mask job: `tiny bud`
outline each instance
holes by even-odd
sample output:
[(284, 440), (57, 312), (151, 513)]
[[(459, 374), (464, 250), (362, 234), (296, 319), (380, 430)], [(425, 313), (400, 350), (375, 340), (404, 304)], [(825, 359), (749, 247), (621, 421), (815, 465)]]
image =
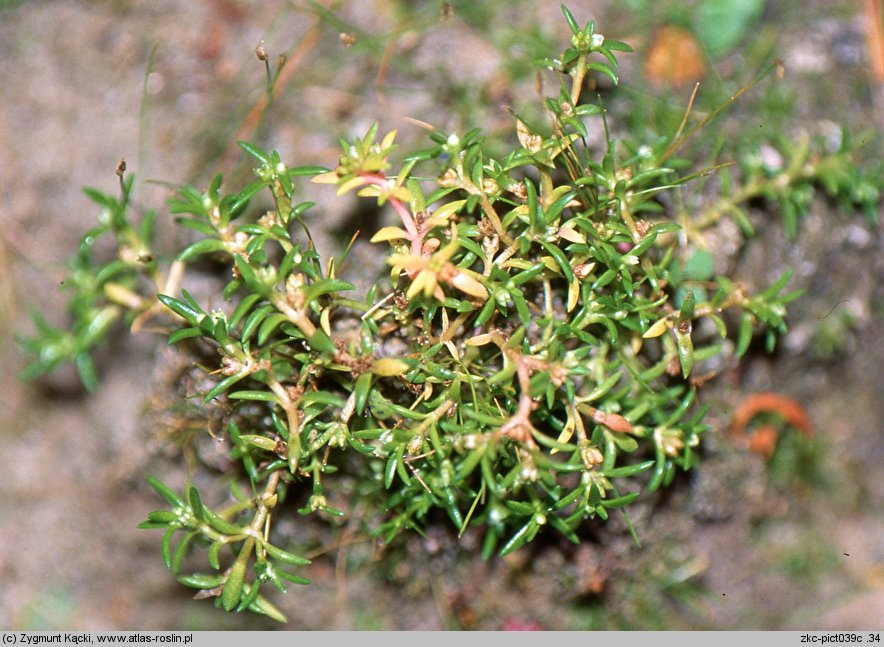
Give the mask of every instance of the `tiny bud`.
[(244, 370), (244, 365), (233, 357), (227, 356), (222, 357), (222, 364), (221, 373), (226, 376), (232, 376), (237, 374)]
[(569, 375), (569, 371), (563, 366), (556, 364), (549, 367), (549, 374), (551, 382), (558, 387), (565, 383)]
[(483, 237), (482, 242), (482, 249), (486, 256), (493, 256), (499, 247), (499, 237), (495, 234)]
[(649, 221), (645, 220), (638, 220), (635, 224), (636, 231), (640, 236), (644, 237), (648, 232), (651, 229), (652, 225)]
[(323, 495), (313, 495), (309, 498), (308, 503), (311, 511), (315, 512), (316, 511), (327, 507), (327, 498)]
[(278, 214), (274, 211), (268, 211), (258, 219), (257, 223), (261, 226), (269, 228), (279, 223)]
[(120, 161), (116, 168), (116, 176), (122, 177), (125, 172), (127, 167), (125, 158), (121, 157)]
[(261, 40), (255, 49), (255, 53), (259, 61), (266, 62), (269, 57), (264, 47), (264, 42), (265, 41)]
[[(539, 476), (539, 470), (532, 464), (525, 464), (522, 468), (520, 472), (519, 476), (522, 481), (526, 483), (531, 483), (536, 481)], [(545, 524), (545, 518), (544, 521)]]
[(421, 451), (423, 446), (423, 437), (420, 433), (411, 439), (408, 443), (406, 449), (409, 456), (415, 456), (422, 452)]
[(591, 273), (595, 266), (595, 262), (590, 262), (577, 265), (573, 269), (574, 274), (579, 280), (583, 280)]
[(286, 281), (285, 288), (286, 299), (292, 307), (299, 311), (303, 309), (306, 301), (303, 288), (304, 282), (304, 275), (296, 274), (288, 277)]
[(782, 60), (776, 59), (774, 62), (776, 78), (781, 80), (785, 77), (786, 70), (785, 66)]
[(595, 423), (602, 425), (613, 431), (620, 433), (631, 433), (633, 430), (631, 423), (624, 417), (618, 414), (606, 412), (590, 407), (590, 416)]
[(494, 179), (490, 178), (484, 178), (482, 182), (482, 189), (486, 194), (490, 194), (494, 195), (500, 192), (500, 186)]
[(487, 218), (483, 217), (479, 221), (478, 225), (479, 231), (483, 236), (488, 237), (495, 237), (496, 233), (492, 224)]
[(448, 168), (437, 178), (437, 183), (441, 187), (448, 188), (457, 186), (458, 182), (457, 172), (454, 169)]
[(523, 201), (527, 199), (527, 189), (524, 183), (520, 182), (509, 186), (508, 190), (512, 193), (519, 199)]
[(594, 466), (602, 463), (604, 459), (602, 452), (595, 446), (590, 445), (581, 448), (581, 458), (586, 468), (590, 469)]
[(355, 36), (351, 34), (343, 32), (339, 34), (339, 40), (344, 46), (348, 48), (353, 46), (357, 41)]

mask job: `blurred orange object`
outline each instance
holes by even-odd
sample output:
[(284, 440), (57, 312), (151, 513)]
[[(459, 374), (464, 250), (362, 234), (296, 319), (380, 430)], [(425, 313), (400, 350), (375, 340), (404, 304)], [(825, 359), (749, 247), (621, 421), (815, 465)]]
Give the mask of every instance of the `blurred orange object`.
[(653, 35), (651, 45), (645, 58), (644, 73), (648, 82), (654, 85), (683, 86), (697, 82), (704, 76), (705, 70), (702, 51), (695, 37), (686, 29), (671, 25), (667, 25), (657, 30)]
[(795, 400), (779, 394), (768, 392), (764, 392), (751, 395), (742, 401), (734, 411), (730, 428), (734, 435), (745, 437), (748, 450), (769, 458), (774, 452), (779, 431), (774, 424), (762, 424), (747, 434), (747, 426), (758, 414), (765, 413), (777, 414), (784, 419), (785, 423), (801, 432), (807, 438), (813, 437), (813, 429), (809, 418), (803, 407)]
[(866, 38), (869, 54), (871, 72), (875, 80), (879, 82), (884, 82), (884, 11), (881, 0), (865, 0), (864, 5), (865, 16), (867, 21)]

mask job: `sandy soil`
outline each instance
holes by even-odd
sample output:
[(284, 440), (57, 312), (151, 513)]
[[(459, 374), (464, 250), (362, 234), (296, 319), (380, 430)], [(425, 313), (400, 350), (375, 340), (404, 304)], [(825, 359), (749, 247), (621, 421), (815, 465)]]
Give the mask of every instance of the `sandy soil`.
[[(457, 121), (427, 87), (447, 80), (443, 70), (466, 70), (491, 100), (485, 116), (497, 128), (510, 118), (496, 107), (507, 100), (497, 59), (475, 30), (457, 22), (403, 39), (402, 51), (417, 69), (443, 68), (415, 85), (413, 67), (392, 66), (380, 96), (374, 87), (383, 47), (365, 38), (365, 49), (345, 50), (335, 29), (316, 26), (316, 18), (280, 0), (253, 2), (226, 0), (131, 2), (0, 2), (0, 327), (5, 333), (0, 360), (7, 368), (0, 376), (0, 627), (23, 629), (203, 629), (271, 626), (257, 619), (223, 614), (204, 602), (192, 602), (161, 564), (156, 534), (134, 528), (157, 503), (143, 479), (144, 472), (182, 473), (157, 443), (142, 412), (164, 358), (150, 337), (119, 338), (100, 356), (104, 385), (96, 395), (84, 395), (70, 372), (27, 386), (14, 379), (25, 361), (10, 337), (29, 328), (25, 304), (38, 304), (56, 322), (63, 321), (63, 295), (56, 289), (78, 237), (93, 222), (95, 211), (79, 189), (84, 184), (112, 190), (120, 157), (143, 179), (204, 182), (219, 167), (231, 177), (245, 177), (241, 159), (229, 146), (237, 138), (259, 137), (293, 163), (334, 163), (337, 136), (359, 132), (375, 119), (409, 137), (416, 131), (402, 117), (415, 116), (445, 128)], [(884, 612), (884, 446), (881, 386), (884, 382), (882, 232), (823, 201), (814, 205), (796, 241), (788, 241), (763, 211), (755, 213), (763, 233), (735, 263), (737, 277), (760, 285), (790, 266), (809, 295), (791, 309), (791, 332), (774, 358), (754, 358), (707, 394), (715, 430), (702, 468), (643, 515), (642, 550), (613, 534), (575, 550), (548, 544), (510, 559), (479, 563), (445, 531), (406, 544), (396, 558), (377, 563), (363, 545), (321, 557), (308, 570), (314, 585), (291, 592), (281, 602), (296, 629), (500, 628), (520, 623), (548, 628), (650, 628), (879, 629)], [(831, 119), (859, 130), (880, 122), (868, 74), (862, 20), (851, 3), (789, 2), (769, 2), (766, 24), (780, 30), (780, 48), (800, 91), (796, 120), (809, 129)], [(811, 417), (824, 453), (825, 488), (784, 488), (770, 482), (759, 460), (733, 446), (724, 435), (730, 410), (749, 392), (777, 391), (800, 401)], [(288, 51), (295, 71), (259, 132), (243, 126), (263, 93), (262, 71), (252, 51), (261, 39), (270, 53)], [(341, 13), (366, 34), (380, 33), (397, 18), (390, 0), (346, 4)], [(349, 210), (317, 208), (327, 225), (319, 241), (320, 250), (348, 227)], [(815, 343), (821, 322), (839, 323), (847, 343), (829, 357)], [(559, 29), (558, 2), (525, 3), (515, 21), (534, 7), (543, 23)], [(160, 185), (139, 182), (138, 203), (160, 207), (168, 192)], [(578, 16), (613, 14), (608, 2), (570, 3)], [(628, 36), (630, 29), (621, 13), (609, 21)]]

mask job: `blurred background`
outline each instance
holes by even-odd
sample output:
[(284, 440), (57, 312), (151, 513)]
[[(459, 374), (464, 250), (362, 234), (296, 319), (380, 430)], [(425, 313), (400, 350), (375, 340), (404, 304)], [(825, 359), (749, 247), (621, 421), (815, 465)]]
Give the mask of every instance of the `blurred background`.
[[(203, 185), (220, 170), (231, 187), (249, 181), (249, 163), (234, 142), (242, 138), (279, 151), (288, 164), (336, 165), (339, 138), (361, 135), (373, 121), (399, 131), (402, 147), (427, 140), (415, 119), (452, 133), (480, 125), (493, 142), (514, 142), (514, 120), (506, 108), (531, 111), (540, 89), (532, 59), (561, 52), (569, 34), (557, 2), (354, 0), (153, 0), (0, 0), (0, 363), (0, 615), (0, 626), (17, 629), (181, 629), (276, 628), (258, 618), (222, 613), (206, 601), (194, 602), (162, 564), (156, 532), (135, 529), (158, 501), (144, 482), (144, 473), (187, 474), (188, 467), (156, 422), (172, 395), (164, 380), (169, 354), (149, 332), (130, 338), (121, 329), (98, 356), (102, 387), (87, 395), (70, 369), (25, 385), (15, 377), (28, 362), (13, 339), (33, 332), (27, 310), (37, 308), (56, 326), (65, 322), (65, 262), (98, 213), (81, 186), (114, 192), (120, 158), (136, 176), (135, 202), (159, 211), (161, 250), (171, 253), (179, 236), (164, 205), (173, 184)], [(503, 560), (482, 561), (447, 528), (436, 528), (378, 559), (367, 545), (314, 546), (317, 557), (306, 574), (315, 583), (276, 598), (296, 629), (877, 629), (884, 614), (884, 421), (883, 266), (881, 225), (819, 193), (809, 205), (793, 239), (785, 234), (777, 211), (761, 200), (749, 210), (759, 236), (736, 246), (737, 229), (721, 228), (710, 249), (732, 276), (758, 288), (790, 267), (806, 296), (790, 306), (789, 331), (772, 357), (758, 352), (703, 390), (712, 426), (702, 466), (638, 513), (639, 549), (621, 527), (595, 532), (578, 548), (542, 541)], [(622, 87), (600, 87), (615, 132), (648, 142), (678, 129), (695, 81), (702, 81), (694, 115), (708, 114), (777, 58), (786, 74), (763, 79), (683, 150), (698, 166), (752, 154), (777, 158), (766, 137), (796, 141), (806, 134), (840, 146), (848, 132), (859, 165), (880, 164), (884, 101), (884, 48), (880, 0), (575, 0), (567, 4), (580, 22), (595, 18), (600, 33), (630, 43), (636, 51), (621, 57)], [(314, 235), (321, 253), (349, 240), (361, 220), (384, 218), (344, 200), (312, 209)], [(779, 435), (771, 454), (727, 434), (734, 415), (754, 408), (775, 419)], [(255, 49), (261, 42), (278, 77), (272, 93)]]

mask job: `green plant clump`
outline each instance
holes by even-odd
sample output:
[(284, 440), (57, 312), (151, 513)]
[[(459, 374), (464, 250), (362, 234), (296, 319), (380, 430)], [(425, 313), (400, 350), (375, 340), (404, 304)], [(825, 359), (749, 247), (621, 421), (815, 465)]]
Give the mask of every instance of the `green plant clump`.
[[(72, 360), (88, 388), (98, 383), (90, 352), (119, 318), (137, 330), (150, 321), (167, 321), (169, 343), (195, 348), (214, 361), (203, 368), (211, 382), (202, 399), (227, 403), (223, 429), (241, 473), (226, 504), (210, 508), (192, 486), (182, 496), (151, 476), (149, 482), (171, 508), (150, 513), (141, 528), (163, 529), (162, 556), (181, 581), (228, 610), (250, 610), (285, 619), (261, 593), (267, 584), (306, 583), (293, 569), (309, 563), (272, 533), (274, 516), (293, 510), (329, 521), (358, 512), (364, 533), (390, 543), (404, 530), (420, 531), (441, 510), (461, 534), (471, 525), (483, 533), (483, 556), (511, 554), (547, 528), (577, 543), (586, 520), (607, 518), (696, 465), (706, 410), (695, 403), (700, 363), (744, 354), (758, 328), (765, 330), (769, 348), (785, 327), (788, 273), (757, 294), (712, 271), (711, 254), (696, 243), (702, 227), (716, 223), (719, 213), (670, 214), (659, 199), (662, 192), (677, 192), (706, 171), (684, 177), (675, 171), (678, 136), (641, 145), (607, 136), (604, 151), (586, 145), (590, 124), (608, 127), (603, 106), (584, 99), (587, 76), (602, 75), (617, 83), (615, 53), (630, 48), (595, 32), (593, 21), (582, 27), (564, 10), (572, 34), (569, 47), (557, 58), (538, 61), (559, 80), (560, 92), (544, 102), (550, 120), (542, 126), (514, 116), (518, 144), (504, 157), (490, 158), (478, 128), (461, 135), (432, 132), (432, 147), (395, 157), (394, 132), (380, 138), (376, 126), (357, 142), (344, 142), (338, 168), (288, 167), (277, 154), (244, 142), (240, 146), (257, 161), (256, 182), (226, 194), (219, 174), (205, 192), (186, 186), (169, 205), (181, 224), (199, 235), (168, 265), (152, 252), (153, 213), (139, 219), (129, 199), (134, 179), (119, 167), (120, 197), (87, 191), (101, 207), (100, 225), (85, 236), (71, 267), (71, 329), (56, 329), (38, 318), (38, 336), (24, 342), (39, 357), (26, 371), (32, 377)], [(380, 228), (370, 240), (386, 248), (389, 273), (361, 295), (343, 275), (347, 253), (321, 260), (308, 233), (310, 203), (297, 201), (296, 181), (303, 177), (335, 185), (339, 194), (355, 191), (393, 209), (399, 224)], [(208, 257), (226, 265), (225, 308), (211, 310), (184, 290), (189, 266)], [(117, 241), (118, 256), (109, 264), (93, 261), (93, 244), (108, 233)], [(191, 548), (205, 549), (209, 570), (194, 575), (180, 572)], [(273, 201), (261, 215), (251, 205), (261, 193)], [(726, 211), (736, 211), (740, 193), (733, 192)]]

